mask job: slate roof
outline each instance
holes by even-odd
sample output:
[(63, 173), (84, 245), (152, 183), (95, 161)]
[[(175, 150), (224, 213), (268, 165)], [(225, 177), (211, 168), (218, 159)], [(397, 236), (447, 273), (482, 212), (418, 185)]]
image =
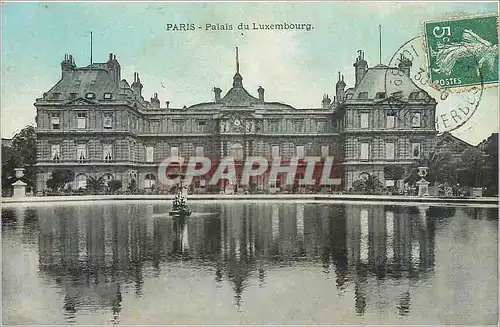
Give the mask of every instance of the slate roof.
[(415, 92), (425, 92), (416, 85), (413, 82), (409, 77), (401, 73), (399, 69), (395, 67), (390, 67), (380, 64), (368, 69), (358, 85), (354, 88), (355, 89), (347, 93), (352, 93), (351, 99), (355, 100), (366, 99), (376, 99), (378, 94), (384, 93), (387, 98), (397, 91), (402, 99), (408, 99), (410, 95)]
[(77, 97), (85, 97), (86, 94), (90, 92), (95, 94), (97, 99), (102, 99), (105, 93), (117, 94), (123, 92), (118, 87), (117, 83), (114, 82), (107, 70), (96, 68), (77, 68), (64, 75), (64, 76), (52, 89), (47, 92), (49, 94), (60, 93), (62, 99), (69, 99), (71, 93), (77, 94)]

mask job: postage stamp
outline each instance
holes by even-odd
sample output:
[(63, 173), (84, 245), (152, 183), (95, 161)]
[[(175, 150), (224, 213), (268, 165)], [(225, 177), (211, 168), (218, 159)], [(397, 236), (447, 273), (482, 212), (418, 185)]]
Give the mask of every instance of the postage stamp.
[(498, 38), (497, 27), (498, 16), (478, 16), (463, 19), (459, 18), (424, 23), (425, 40), (428, 62), (428, 68), (433, 86), (441, 88), (454, 88), (483, 84), (493, 84), (498, 83)]

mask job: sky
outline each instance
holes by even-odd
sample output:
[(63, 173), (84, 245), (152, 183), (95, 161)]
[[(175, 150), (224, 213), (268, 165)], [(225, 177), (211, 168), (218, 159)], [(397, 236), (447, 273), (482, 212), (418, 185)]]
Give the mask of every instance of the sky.
[[(230, 88), (235, 70), (235, 47), (239, 47), (240, 70), (245, 88), (256, 97), (258, 86), (264, 87), (266, 100), (283, 102), (298, 108), (318, 108), (325, 93), (334, 96), (338, 72), (342, 72), (348, 87), (354, 84), (354, 62), (357, 50), (363, 49), (369, 68), (379, 63), (379, 36), (378, 25), (382, 25), (382, 63), (387, 64), (397, 49), (408, 40), (422, 34), (422, 22), (451, 16), (498, 13), (497, 2), (484, 3), (362, 2), (357, 3), (331, 2), (302, 3), (298, 2), (242, 2), (209, 3), (205, 2), (135, 3), (2, 3), (2, 37), (1, 136), (10, 138), (23, 127), (34, 122), (36, 111), (33, 103), (54, 85), (61, 77), (60, 63), (66, 54), (72, 54), (78, 67), (90, 64), (90, 31), (93, 31), (93, 62), (106, 62), (110, 52), (115, 54), (122, 68), (122, 77), (131, 83), (134, 72), (138, 72), (144, 86), (143, 95), (148, 100), (157, 92), (162, 104), (169, 100), (172, 107), (188, 106), (201, 102), (213, 101), (213, 87), (221, 87), (223, 96)], [(473, 117), (453, 134), (472, 144), (476, 144), (498, 130), (498, 87), (486, 89)], [(238, 24), (285, 23), (310, 23), (315, 28), (310, 30), (257, 30), (239, 31)], [(167, 31), (166, 24), (183, 24), (203, 27), (194, 31)], [(221, 25), (232, 24), (233, 30), (205, 30), (206, 24)]]

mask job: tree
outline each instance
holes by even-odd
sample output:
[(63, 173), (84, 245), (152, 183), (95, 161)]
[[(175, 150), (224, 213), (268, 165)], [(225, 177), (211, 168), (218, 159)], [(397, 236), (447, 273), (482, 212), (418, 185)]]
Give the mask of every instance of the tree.
[(11, 147), (2, 145), (2, 192), (4, 195), (10, 191), (11, 191), (11, 184), (17, 180), (15, 176), (15, 168), (25, 168), (24, 175), (21, 180), (27, 183), (28, 190), (34, 188), (36, 183), (36, 173), (35, 169), (36, 157), (36, 136), (34, 126), (27, 126), (14, 136)]
[(385, 166), (384, 169), (384, 178), (387, 180), (398, 180), (402, 179), (403, 175), (404, 175), (405, 171), (404, 167), (401, 166), (397, 166), (391, 165), (389, 166)]
[(12, 190), (11, 184), (15, 182), (16, 180), (14, 168), (21, 166), (21, 157), (10, 147), (2, 145), (2, 194), (6, 197)]
[(36, 146), (37, 142), (35, 129), (32, 125), (28, 125), (15, 135), (12, 141), (12, 148), (20, 158), (20, 162), (18, 167), (12, 167), (16, 168), (20, 167), (25, 168), (24, 177), (22, 180), (27, 183), (27, 187), (34, 189), (36, 182), (36, 170), (35, 166), (36, 162)]
[(475, 187), (479, 186), (482, 175), (482, 171), (485, 164), (485, 160), (483, 159), (481, 151), (475, 148), (470, 148), (465, 150), (461, 157), (460, 178), (460, 184), (468, 186)]
[(58, 191), (65, 187), (66, 184), (71, 182), (75, 180), (74, 179), (75, 175), (73, 171), (69, 170), (61, 169), (57, 169), (52, 172), (51, 176), (46, 182), (46, 186), (50, 189), (54, 191)]
[(92, 192), (98, 192), (104, 190), (106, 186), (103, 176), (97, 178), (97, 177), (88, 176), (86, 186), (87, 190), (88, 190)]
[(115, 193), (116, 192), (122, 188), (122, 181), (120, 180), (112, 180), (108, 182), (108, 187), (111, 193)]
[(136, 193), (138, 190), (138, 188), (137, 183), (135, 179), (131, 179), (131, 180), (128, 185), (127, 188), (128, 191), (132, 193)]
[(487, 155), (486, 162), (486, 167), (483, 168), (483, 186), (486, 187), (485, 195), (492, 196), (498, 194), (498, 133), (493, 133), (487, 140), (482, 142), (484, 144), (482, 148)]
[(359, 191), (360, 191), (366, 194), (370, 194), (382, 188), (382, 184), (379, 179), (378, 176), (369, 174), (368, 173), (364, 173), (363, 175), (362, 173), (362, 178), (358, 180), (353, 182), (353, 189)]

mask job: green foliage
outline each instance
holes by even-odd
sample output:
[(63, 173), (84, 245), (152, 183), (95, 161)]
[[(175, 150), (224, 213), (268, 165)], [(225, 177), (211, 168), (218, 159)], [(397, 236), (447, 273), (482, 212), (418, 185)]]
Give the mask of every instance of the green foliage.
[(403, 175), (404, 175), (405, 171), (404, 167), (401, 166), (397, 166), (391, 165), (389, 166), (385, 166), (384, 169), (384, 178), (387, 180), (398, 180), (402, 179)]
[(433, 152), (428, 155), (428, 156), (421, 159), (410, 169), (409, 175), (405, 178), (404, 182), (409, 184), (411, 186), (415, 186), (415, 183), (422, 178), (418, 175), (418, 167), (428, 167), (427, 175), (425, 178), (431, 185), (440, 184), (447, 184), (452, 185), (456, 184), (456, 174), (457, 164), (450, 153), (445, 153), (437, 154)]
[(469, 148), (462, 154), (461, 159), (461, 163), (459, 173), (459, 181), (461, 185), (475, 187), (480, 186), (480, 181), (482, 177), (483, 172), (483, 168), (486, 163), (479, 149), (473, 148)]
[(137, 183), (135, 179), (131, 179), (127, 187), (127, 191), (132, 193), (136, 193), (138, 191), (138, 187)]
[(361, 192), (365, 194), (371, 194), (382, 189), (382, 184), (378, 178), (377, 176), (369, 174), (364, 174), (362, 178), (353, 182), (353, 189), (358, 192)]
[(109, 190), (111, 193), (115, 193), (116, 192), (122, 188), (122, 181), (120, 180), (112, 180), (108, 182), (108, 186)]
[(36, 158), (36, 139), (35, 128), (32, 126), (27, 126), (15, 135), (12, 141), (12, 146), (2, 146), (2, 191), (3, 193), (7, 191), (11, 188), (11, 184), (16, 181), (14, 168), (25, 168), (24, 177), (20, 179), (27, 184), (28, 189), (34, 189), (36, 182), (36, 172), (35, 168)]
[(89, 176), (87, 179), (86, 187), (88, 191), (93, 192), (98, 192), (102, 191), (106, 188), (106, 184), (103, 176), (96, 178), (98, 177), (95, 177)]
[(74, 172), (70, 170), (61, 169), (57, 169), (52, 172), (51, 176), (46, 182), (46, 186), (53, 191), (58, 191), (62, 189), (66, 184), (71, 182), (74, 181), (75, 176)]
[(13, 148), (6, 146), (2, 146), (2, 193), (4, 196), (8, 195), (11, 191), (11, 184), (17, 180), (15, 173), (14, 168), (21, 166), (21, 159), (19, 155), (15, 151)]

